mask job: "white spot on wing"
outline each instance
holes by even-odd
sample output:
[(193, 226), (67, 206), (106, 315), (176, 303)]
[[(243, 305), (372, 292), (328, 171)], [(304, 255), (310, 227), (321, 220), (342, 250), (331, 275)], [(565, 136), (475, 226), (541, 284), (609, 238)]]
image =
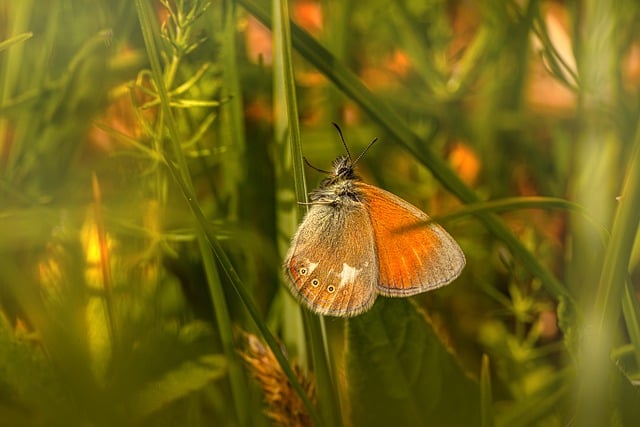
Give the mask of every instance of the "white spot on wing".
[(308, 273), (306, 274), (311, 274), (317, 267), (319, 264), (320, 263), (315, 263), (309, 262), (307, 266), (308, 270)]
[(362, 269), (358, 269), (354, 267), (352, 267), (345, 263), (343, 263), (343, 268), (340, 274), (340, 282), (338, 286), (339, 287), (349, 284), (353, 283), (356, 279)]

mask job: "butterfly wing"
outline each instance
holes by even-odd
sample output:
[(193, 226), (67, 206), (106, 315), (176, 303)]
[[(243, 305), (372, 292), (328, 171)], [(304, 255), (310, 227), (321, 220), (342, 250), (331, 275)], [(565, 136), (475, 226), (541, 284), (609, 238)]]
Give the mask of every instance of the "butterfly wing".
[(312, 206), (295, 235), (285, 261), (285, 268), (287, 272), (292, 293), (300, 298), (311, 310), (323, 315), (340, 316), (354, 316), (366, 310), (372, 306), (376, 298), (377, 268), (374, 239), (365, 205), (359, 202), (351, 201), (340, 205), (317, 204)]
[(459, 246), (445, 230), (435, 223), (402, 231), (398, 230), (416, 223), (427, 221), (429, 217), (419, 209), (393, 194), (374, 186), (359, 182), (358, 188), (364, 196), (368, 209), (377, 249), (379, 274), (378, 293), (387, 296), (409, 296), (446, 285), (459, 276), (465, 264), (465, 257)]

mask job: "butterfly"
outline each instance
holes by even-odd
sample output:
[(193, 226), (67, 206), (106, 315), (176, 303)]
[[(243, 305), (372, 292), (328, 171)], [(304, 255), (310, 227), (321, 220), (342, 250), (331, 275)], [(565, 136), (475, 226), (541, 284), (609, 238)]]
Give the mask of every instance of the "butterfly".
[(456, 241), (439, 225), (429, 221), (429, 216), (416, 207), (392, 193), (363, 182), (355, 173), (355, 165), (375, 140), (356, 159), (352, 159), (340, 128), (334, 123), (347, 154), (334, 160), (331, 171), (318, 187), (309, 194), (310, 207), (293, 238), (285, 260), (284, 266), (291, 292), (313, 312), (323, 315), (342, 317), (356, 316), (371, 308), (378, 295), (390, 297), (406, 297), (444, 286), (459, 276), (465, 264), (465, 256)]

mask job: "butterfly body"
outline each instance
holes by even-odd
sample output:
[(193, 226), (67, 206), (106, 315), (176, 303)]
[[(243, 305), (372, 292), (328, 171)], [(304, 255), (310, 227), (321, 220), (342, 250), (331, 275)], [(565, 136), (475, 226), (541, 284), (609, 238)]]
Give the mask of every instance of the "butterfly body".
[[(285, 262), (291, 292), (317, 314), (345, 317), (358, 315), (371, 307), (378, 294), (391, 297), (409, 296), (446, 285), (458, 276), (465, 264), (465, 258), (458, 245), (448, 233), (435, 223), (427, 223), (429, 217), (419, 209), (391, 193), (363, 182), (355, 175), (354, 164), (349, 156), (340, 156), (334, 162), (332, 171), (310, 195), (310, 209), (293, 238)], [(424, 223), (421, 227), (406, 228), (419, 223)]]

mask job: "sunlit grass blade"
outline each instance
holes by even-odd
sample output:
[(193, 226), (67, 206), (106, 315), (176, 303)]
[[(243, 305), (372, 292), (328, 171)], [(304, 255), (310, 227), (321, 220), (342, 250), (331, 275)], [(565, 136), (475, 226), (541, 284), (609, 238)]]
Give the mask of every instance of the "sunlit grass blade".
[(603, 400), (602, 386), (612, 379), (613, 370), (610, 361), (610, 355), (615, 339), (615, 333), (622, 307), (627, 306), (627, 314), (633, 313), (633, 307), (623, 303), (631, 253), (640, 221), (640, 147), (640, 126), (637, 126), (634, 145), (629, 162), (622, 193), (616, 210), (609, 242), (606, 248), (602, 269), (597, 288), (597, 294), (593, 306), (587, 314), (586, 322), (589, 322), (589, 339), (585, 340), (581, 348), (580, 375), (581, 386), (578, 401), (579, 408), (578, 418), (584, 420), (598, 419), (604, 421), (613, 415), (614, 408)]
[[(561, 209), (581, 214), (588, 218), (588, 214), (580, 205), (565, 199), (550, 197), (513, 197), (481, 202), (465, 205), (454, 212), (450, 214), (440, 216), (432, 218), (438, 222), (445, 222), (475, 214), (485, 212), (499, 212), (514, 211), (526, 209)], [(601, 224), (600, 228), (605, 229)]]
[(0, 42), (0, 52), (9, 48), (14, 45), (22, 42), (29, 39), (33, 36), (33, 32), (26, 32), (28, 33), (24, 33), (11, 37), (10, 38)]
[(515, 197), (468, 204), (463, 206), (452, 213), (435, 217), (426, 223), (436, 222), (441, 224), (481, 213), (486, 213), (490, 212), (494, 213), (514, 211), (529, 209), (537, 209), (552, 210), (559, 209), (579, 214), (592, 223), (594, 227), (601, 235), (602, 244), (604, 245), (609, 237), (607, 228), (593, 220), (585, 209), (577, 203), (564, 199), (552, 197)]
[(580, 86), (579, 76), (574, 68), (568, 64), (566, 60), (555, 46), (551, 39), (549, 30), (540, 10), (536, 9), (534, 24), (531, 29), (539, 39), (543, 49), (543, 53), (546, 59), (545, 63), (555, 77), (569, 89), (577, 93)]

